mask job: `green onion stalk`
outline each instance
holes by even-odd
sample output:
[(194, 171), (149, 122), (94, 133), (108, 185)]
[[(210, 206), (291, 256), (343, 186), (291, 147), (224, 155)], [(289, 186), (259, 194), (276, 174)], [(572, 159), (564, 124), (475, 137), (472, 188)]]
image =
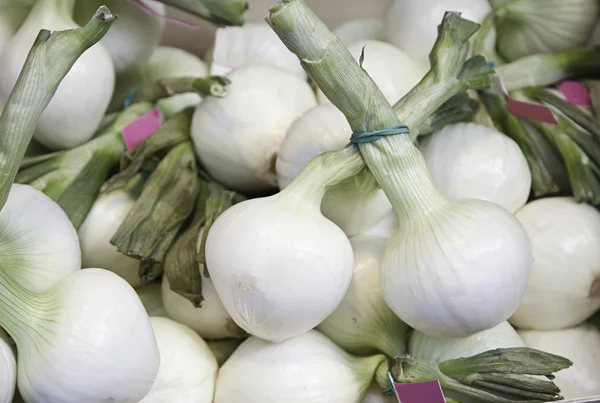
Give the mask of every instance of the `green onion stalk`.
[(164, 272), (168, 279), (171, 290), (188, 299), (196, 307), (201, 307), (203, 299), (202, 292), (202, 282), (204, 277), (210, 277), (206, 268), (205, 249), (206, 241), (210, 227), (223, 212), (235, 204), (245, 200), (245, 197), (233, 191), (226, 189), (219, 184), (206, 178), (201, 178), (199, 194), (194, 211), (187, 224), (166, 255), (164, 267)]
[(110, 171), (119, 161), (126, 148), (122, 133), (123, 128), (151, 110), (153, 105), (149, 103), (139, 103), (133, 105), (122, 112), (109, 128), (105, 129), (105, 133), (94, 139), (76, 148), (24, 159), (20, 170), (16, 176), (15, 181), (22, 184), (27, 184), (43, 192), (60, 205), (66, 213), (76, 229), (83, 223), (99, 193), (100, 188), (108, 176)]
[[(467, 60), (469, 49), (468, 40), (480, 26), (462, 18), (456, 13), (446, 13), (439, 31), (439, 36), (430, 57), (432, 68), (422, 81), (401, 100), (398, 109), (393, 109), (368, 75), (354, 60), (340, 40), (334, 36), (303, 0), (283, 0), (272, 7), (267, 21), (288, 48), (299, 57), (306, 72), (338, 109), (343, 112), (355, 133), (367, 133), (398, 127), (401, 121), (411, 127), (418, 127), (436, 110), (453, 96), (469, 89), (483, 89), (490, 85), (490, 69), (485, 58), (475, 57)], [(446, 396), (457, 401), (470, 401), (507, 403), (516, 401), (545, 402), (559, 399), (559, 390), (551, 381), (532, 378), (528, 375), (539, 375), (551, 378), (553, 373), (572, 365), (568, 359), (526, 348), (495, 350), (471, 357), (437, 363), (416, 360), (408, 356), (395, 357), (392, 361), (390, 371), (395, 381), (405, 383), (439, 380)], [(426, 207), (436, 201), (435, 188), (425, 195), (416, 188), (431, 182), (423, 160), (410, 137), (405, 135), (390, 135), (371, 142), (357, 143), (362, 158), (394, 206), (400, 222), (411, 221), (411, 211)], [(385, 378), (378, 373), (377, 379), (380, 386)], [(420, 202), (426, 206), (417, 207)]]
[(160, 2), (208, 21), (220, 26), (240, 26), (244, 24), (245, 20), (245, 13), (248, 8), (248, 2), (244, 0), (159, 0)]
[(199, 190), (199, 181), (195, 156), (191, 142), (185, 141), (172, 148), (158, 164), (147, 180), (140, 196), (113, 236), (111, 242), (122, 253), (140, 260), (139, 275), (143, 282), (148, 282), (158, 277), (162, 272), (162, 268), (165, 256), (184, 222), (192, 213)]
[(23, 68), (0, 117), (0, 176), (0, 209), (4, 206), (13, 182), (21, 165), (39, 118), (55, 93), (60, 83), (80, 56), (104, 36), (116, 18), (106, 7), (100, 7), (88, 24), (81, 28), (72, 30), (51, 32), (47, 30), (40, 31), (28, 55)]
[(549, 107), (553, 112), (558, 122), (556, 125), (519, 118), (508, 113), (506, 102), (503, 97), (494, 94), (484, 93), (480, 94), (480, 98), (499, 129), (517, 142), (527, 158), (532, 175), (532, 189), (534, 197), (557, 195), (572, 195), (577, 201), (590, 203), (596, 205), (600, 204), (600, 124), (591, 112), (572, 104), (554, 92), (545, 87), (527, 87), (512, 92), (512, 97), (522, 101), (539, 103)]
[(599, 78), (600, 74), (600, 47), (592, 48), (581, 48), (553, 54), (540, 54), (527, 56), (510, 63), (497, 66), (496, 71), (502, 79), (508, 91), (512, 91), (528, 87), (541, 87), (551, 85), (566, 79), (573, 77)]

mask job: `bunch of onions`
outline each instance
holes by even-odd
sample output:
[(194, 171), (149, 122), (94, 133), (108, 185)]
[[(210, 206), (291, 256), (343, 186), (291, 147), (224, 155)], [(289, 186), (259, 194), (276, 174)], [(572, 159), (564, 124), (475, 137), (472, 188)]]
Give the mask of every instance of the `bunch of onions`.
[[(449, 199), (438, 190), (427, 170), (425, 161), (408, 136), (397, 135), (384, 137), (374, 142), (358, 142), (361, 156), (390, 201), (398, 218), (398, 229), (390, 240), (381, 264), (381, 287), (386, 304), (408, 325), (428, 335), (439, 337), (465, 337), (493, 327), (508, 319), (516, 310), (524, 293), (532, 263), (531, 245), (523, 227), (507, 210), (493, 203), (472, 199)], [(482, 57), (471, 59), (463, 69), (467, 51), (457, 52), (462, 56), (444, 57), (444, 46), (468, 49), (468, 39), (479, 27), (453, 13), (446, 14), (432, 56), (436, 63), (422, 81), (401, 101), (400, 118), (389, 105), (374, 83), (324, 25), (312, 21), (312, 12), (302, 1), (291, 1), (275, 6), (267, 20), (287, 46), (301, 59), (308, 74), (346, 117), (354, 133), (375, 132), (396, 127), (401, 122), (410, 127), (416, 127), (448, 99), (470, 87), (485, 84), (491, 69)], [(309, 36), (289, 34), (292, 30), (299, 29), (299, 21), (310, 21), (311, 27), (300, 25), (311, 32), (311, 46), (301, 43)], [(444, 34), (460, 24), (464, 35)], [(418, 98), (420, 107), (410, 106)]]

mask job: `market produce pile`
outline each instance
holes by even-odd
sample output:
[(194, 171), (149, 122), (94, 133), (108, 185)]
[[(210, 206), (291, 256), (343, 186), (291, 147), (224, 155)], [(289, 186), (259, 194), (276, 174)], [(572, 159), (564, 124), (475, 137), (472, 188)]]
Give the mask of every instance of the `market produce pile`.
[[(0, 402), (371, 403), (394, 402), (392, 385), (439, 381), (447, 402), (534, 403), (600, 395), (600, 2), (596, 0), (394, 0), (384, 19), (353, 19), (331, 31), (303, 0), (283, 0), (263, 12), (266, 22), (246, 22), (248, 4), (242, 0), (0, 0), (0, 309)], [(167, 24), (183, 23), (167, 17), (169, 7), (218, 25), (211, 47), (203, 57), (161, 43)], [(189, 42), (199, 32), (188, 26)]]

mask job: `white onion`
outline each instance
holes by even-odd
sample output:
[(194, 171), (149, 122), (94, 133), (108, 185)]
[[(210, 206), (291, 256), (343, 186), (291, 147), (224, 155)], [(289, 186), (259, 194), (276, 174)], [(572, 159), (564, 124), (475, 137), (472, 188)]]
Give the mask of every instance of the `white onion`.
[(228, 95), (223, 98), (207, 98), (197, 108), (193, 117), (191, 134), (197, 154), (208, 172), (218, 181), (230, 188), (246, 193), (257, 193), (276, 187), (275, 163), (280, 142), (294, 120), (316, 104), (314, 94), (307, 82), (297, 76), (274, 67), (255, 65), (236, 69), (227, 75), (231, 82), (228, 88)]
[(533, 201), (517, 212), (516, 216), (524, 226), (531, 241), (533, 249), (534, 262), (525, 295), (519, 308), (510, 319), (511, 323), (519, 328), (542, 330), (552, 330), (575, 326), (590, 317), (600, 306), (600, 213), (590, 205), (577, 203), (574, 199), (567, 197), (554, 197)]
[(474, 123), (459, 123), (446, 126), (441, 130), (425, 137), (420, 143), (419, 148), (425, 159), (429, 171), (440, 190), (448, 196), (456, 198), (474, 198), (495, 202), (513, 213), (524, 206), (529, 196), (531, 185), (531, 174), (526, 158), (517, 144), (510, 138), (494, 129)]

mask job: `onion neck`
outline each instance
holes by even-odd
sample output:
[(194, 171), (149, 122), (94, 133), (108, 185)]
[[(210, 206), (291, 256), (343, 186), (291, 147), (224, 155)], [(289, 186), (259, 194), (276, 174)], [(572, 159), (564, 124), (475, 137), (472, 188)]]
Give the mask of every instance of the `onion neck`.
[(394, 136), (361, 147), (361, 152), (371, 171), (377, 179), (392, 205), (399, 221), (399, 228), (403, 228), (413, 222), (421, 219), (433, 211), (445, 205), (448, 199), (439, 191), (429, 173), (422, 155), (414, 145), (408, 136)]
[(351, 356), (351, 362), (354, 373), (362, 394), (364, 395), (371, 384), (372, 384), (373, 380), (378, 378), (378, 372), (387, 372), (388, 365), (387, 358), (382, 354), (372, 356), (359, 358)]
[(408, 353), (407, 342), (408, 325), (404, 324), (399, 318), (393, 322), (387, 324), (379, 331), (377, 335), (374, 335), (375, 339), (372, 339), (373, 346), (389, 357), (394, 357), (406, 354)]
[(337, 184), (360, 173), (365, 166), (360, 154), (355, 146), (352, 145), (340, 151), (323, 153), (312, 159), (292, 182), (276, 196), (280, 200), (291, 205), (303, 205), (320, 210), (321, 202), (328, 188)]
[(16, 342), (18, 346), (23, 343), (28, 339), (35, 339), (35, 336), (47, 331), (44, 327), (45, 316), (53, 309), (53, 304), (50, 296), (53, 294), (36, 294), (26, 289), (19, 283), (3, 270), (0, 270), (0, 327), (4, 328)]

